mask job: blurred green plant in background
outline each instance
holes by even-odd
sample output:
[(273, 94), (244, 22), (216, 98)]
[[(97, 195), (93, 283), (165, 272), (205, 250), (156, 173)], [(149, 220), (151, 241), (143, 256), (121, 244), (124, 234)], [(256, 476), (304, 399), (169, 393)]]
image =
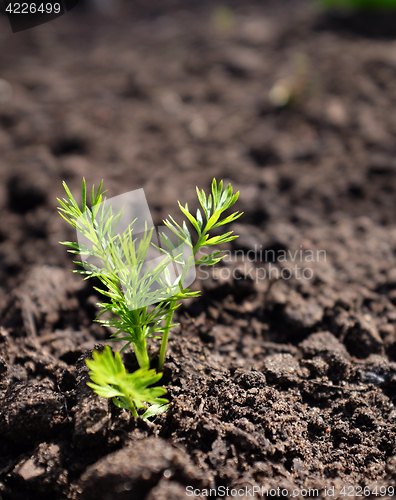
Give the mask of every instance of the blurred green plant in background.
[(229, 7), (225, 5), (220, 5), (215, 7), (211, 15), (210, 21), (211, 25), (215, 32), (222, 34), (228, 35), (233, 32), (236, 26), (236, 16), (233, 10)]
[(315, 76), (310, 59), (305, 53), (297, 53), (294, 57), (293, 66), (288, 77), (282, 78), (276, 81), (269, 92), (269, 100), (271, 104), (277, 108), (293, 107), (304, 101), (308, 96), (312, 94), (316, 84)]
[(351, 10), (366, 11), (371, 11), (396, 10), (396, 0), (318, 0), (325, 8), (334, 9), (332, 8), (341, 9)]

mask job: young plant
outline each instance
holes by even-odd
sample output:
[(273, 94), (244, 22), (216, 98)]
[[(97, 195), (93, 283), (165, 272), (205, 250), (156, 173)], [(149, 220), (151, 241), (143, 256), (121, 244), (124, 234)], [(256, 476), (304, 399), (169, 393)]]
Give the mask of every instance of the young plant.
[[(180, 226), (171, 216), (164, 221), (165, 227), (159, 234), (160, 245), (156, 244), (153, 229), (149, 230), (146, 223), (144, 233), (135, 238), (134, 227), (136, 219), (129, 222), (125, 230), (116, 232), (123, 215), (123, 208), (114, 216), (111, 203), (106, 203), (101, 183), (97, 191), (92, 187), (91, 206), (87, 204), (85, 179), (83, 180), (81, 209), (67, 186), (63, 183), (68, 198), (60, 200), (60, 215), (78, 231), (78, 242), (61, 242), (70, 247), (69, 252), (80, 255), (82, 260), (75, 263), (84, 268), (73, 272), (86, 274), (86, 278), (97, 277), (106, 288), (96, 288), (108, 301), (98, 304), (102, 311), (96, 320), (105, 326), (115, 328), (110, 340), (120, 340), (126, 342), (121, 351), (132, 344), (140, 369), (131, 375), (127, 373), (118, 352), (113, 359), (110, 349), (106, 348), (103, 354), (94, 353), (94, 360), (87, 360), (92, 382), (91, 387), (101, 396), (112, 398), (116, 405), (129, 408), (136, 417), (136, 409), (144, 407), (144, 402), (153, 405), (143, 414), (146, 418), (166, 409), (166, 400), (159, 398), (166, 391), (162, 387), (147, 388), (158, 381), (163, 374), (150, 370), (150, 360), (147, 347), (147, 339), (151, 337), (161, 339), (158, 366), (158, 372), (162, 372), (165, 360), (169, 332), (173, 325), (173, 315), (181, 300), (200, 295), (183, 286), (192, 268), (199, 264), (214, 265), (223, 258), (222, 251), (217, 250), (197, 260), (196, 256), (203, 248), (229, 242), (237, 238), (231, 231), (218, 235), (210, 235), (209, 232), (240, 217), (241, 213), (237, 212), (222, 218), (223, 213), (238, 201), (239, 192), (234, 194), (231, 184), (224, 188), (222, 180), (218, 185), (214, 178), (209, 196), (197, 188), (198, 199), (201, 206), (194, 217), (187, 206), (179, 205), (180, 209), (197, 234), (195, 244), (185, 219)], [(154, 249), (162, 258), (153, 260), (155, 266), (147, 264)], [(104, 319), (103, 313), (111, 313)], [(173, 274), (172, 269), (179, 271)]]
[(99, 395), (106, 398), (112, 398), (113, 403), (119, 407), (129, 409), (135, 417), (138, 417), (136, 408), (146, 408), (145, 402), (153, 405), (143, 414), (142, 418), (147, 418), (167, 408), (168, 400), (159, 397), (166, 393), (166, 389), (159, 387), (147, 388), (151, 385), (154, 384), (161, 378), (162, 374), (157, 374), (155, 370), (139, 369), (130, 375), (126, 370), (121, 359), (119, 352), (116, 352), (114, 358), (110, 346), (105, 346), (103, 353), (93, 352), (93, 360), (86, 360), (86, 364), (90, 370), (89, 374), (92, 382), (87, 384)]

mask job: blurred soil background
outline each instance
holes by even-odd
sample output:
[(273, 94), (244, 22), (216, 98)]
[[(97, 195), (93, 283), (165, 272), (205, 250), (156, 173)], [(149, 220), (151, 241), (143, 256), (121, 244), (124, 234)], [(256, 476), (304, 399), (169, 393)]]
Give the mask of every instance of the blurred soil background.
[[(186, 486), (207, 487), (317, 488), (322, 499), (325, 489), (334, 486), (337, 499), (343, 486), (378, 488), (396, 486), (396, 265), (396, 113), (396, 17), (392, 15), (339, 15), (322, 13), (315, 2), (294, 0), (214, 2), (143, 1), (81, 4), (70, 13), (46, 25), (13, 35), (5, 16), (0, 21), (0, 263), (0, 497), (5, 500), (103, 499), (174, 500), (186, 498)], [(237, 208), (246, 214), (232, 227), (240, 237), (229, 250), (239, 252), (236, 260), (229, 259), (194, 286), (203, 290), (202, 297), (181, 307), (171, 341), (163, 382), (169, 389), (170, 410), (150, 423), (136, 420), (97, 396), (86, 386), (87, 372), (84, 361), (96, 344), (104, 344), (111, 333), (95, 324), (97, 295), (92, 285), (71, 274), (72, 259), (58, 242), (76, 237), (57, 213), (57, 197), (62, 197), (62, 179), (76, 192), (84, 175), (89, 186), (103, 179), (109, 197), (143, 187), (157, 225), (169, 214), (178, 219), (177, 200), (196, 207), (195, 185), (208, 190), (212, 177), (232, 183), (241, 193)], [(271, 266), (292, 279), (255, 279)], [(127, 353), (124, 361), (133, 370), (135, 357)]]

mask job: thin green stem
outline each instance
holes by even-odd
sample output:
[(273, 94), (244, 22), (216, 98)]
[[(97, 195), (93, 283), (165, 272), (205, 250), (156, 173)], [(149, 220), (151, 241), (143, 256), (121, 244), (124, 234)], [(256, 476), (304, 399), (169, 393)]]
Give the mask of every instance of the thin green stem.
[(135, 354), (140, 368), (150, 368), (150, 362), (147, 350), (147, 344), (146, 339), (143, 333), (142, 327), (140, 325), (140, 316), (139, 311), (133, 310), (132, 313), (136, 326), (134, 328), (136, 341), (132, 341), (134, 348)]
[(136, 357), (137, 360), (140, 368), (149, 368), (150, 366), (150, 362), (147, 350), (147, 345), (146, 340), (144, 337), (141, 342), (138, 343), (134, 343), (134, 349)]
[(158, 368), (158, 372), (162, 372), (165, 360), (166, 350), (169, 333), (170, 327), (172, 321), (176, 299), (172, 299), (170, 302), (169, 311), (167, 317), (163, 334), (162, 339), (160, 350)]
[(204, 238), (208, 232), (208, 231), (207, 227), (205, 227), (198, 239), (197, 243), (196, 244), (193, 249), (193, 253), (194, 257), (202, 246), (202, 241), (203, 243)]
[(128, 396), (126, 392), (125, 393), (125, 398), (129, 407), (130, 411), (131, 411), (134, 417), (138, 418), (139, 415), (138, 414), (136, 410), (136, 407), (131, 397)]

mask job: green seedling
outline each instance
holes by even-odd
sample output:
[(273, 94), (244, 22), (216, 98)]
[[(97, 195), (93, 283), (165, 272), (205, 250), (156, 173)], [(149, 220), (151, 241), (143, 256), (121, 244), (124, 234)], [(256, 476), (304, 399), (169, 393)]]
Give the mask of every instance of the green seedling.
[[(96, 321), (107, 327), (116, 328), (110, 340), (126, 342), (121, 351), (132, 344), (140, 369), (131, 374), (127, 373), (118, 352), (114, 357), (107, 346), (103, 354), (93, 353), (93, 360), (86, 360), (92, 381), (90, 385), (97, 394), (112, 399), (116, 405), (129, 409), (136, 417), (138, 408), (147, 408), (146, 403), (150, 405), (142, 417), (147, 418), (165, 410), (167, 406), (167, 400), (160, 397), (167, 391), (160, 387), (148, 388), (161, 378), (166, 355), (166, 350), (170, 329), (174, 326), (173, 315), (183, 299), (195, 297), (200, 294), (182, 286), (191, 266), (202, 265), (215, 265), (225, 256), (220, 249), (200, 258), (195, 257), (204, 248), (232, 241), (238, 237), (230, 231), (220, 235), (208, 234), (213, 230), (238, 219), (242, 214), (237, 212), (222, 218), (224, 212), (234, 205), (240, 193), (234, 193), (231, 184), (224, 188), (222, 180), (218, 185), (214, 178), (209, 196), (197, 188), (198, 199), (201, 206), (194, 217), (187, 205), (178, 205), (186, 218), (180, 226), (170, 215), (164, 223), (170, 234), (162, 234), (162, 248), (153, 241), (153, 229), (145, 231), (137, 240), (134, 236), (134, 219), (121, 234), (116, 230), (124, 211), (113, 214), (111, 205), (106, 207), (102, 182), (97, 191), (92, 187), (90, 208), (87, 202), (86, 183), (83, 179), (81, 208), (76, 201), (67, 185), (63, 183), (67, 198), (60, 200), (60, 215), (78, 231), (90, 245), (85, 245), (80, 242), (61, 242), (70, 248), (69, 252), (80, 255), (83, 260), (75, 262), (81, 268), (73, 271), (85, 275), (85, 279), (97, 277), (106, 288), (96, 288), (108, 301), (97, 304), (101, 310)], [(153, 337), (161, 340), (157, 372), (150, 367), (147, 339)], [(145, 265), (152, 249), (159, 251), (163, 259), (153, 267)], [(178, 266), (182, 271), (173, 281), (169, 271), (169, 265)], [(194, 244), (187, 222), (192, 226), (196, 233)], [(95, 259), (95, 263), (86, 262), (87, 257)]]
[[(99, 395), (106, 398), (111, 398), (114, 404), (119, 407), (129, 409), (135, 417), (138, 417), (136, 408), (145, 408), (146, 412), (142, 415), (144, 419), (166, 409), (168, 401), (162, 397), (167, 391), (162, 387), (147, 387), (158, 382), (162, 375), (153, 369), (139, 369), (129, 375), (124, 366), (119, 352), (116, 352), (114, 358), (110, 346), (105, 346), (103, 354), (93, 351), (93, 360), (86, 360), (86, 364), (90, 370), (89, 374), (92, 382), (87, 384)], [(145, 403), (149, 403), (152, 405), (148, 410)]]
[(289, 77), (277, 80), (269, 92), (269, 100), (275, 107), (280, 108), (293, 107), (304, 101), (313, 92), (315, 85), (315, 77), (312, 68), (311, 62), (308, 56), (302, 53), (295, 54), (293, 69)]

